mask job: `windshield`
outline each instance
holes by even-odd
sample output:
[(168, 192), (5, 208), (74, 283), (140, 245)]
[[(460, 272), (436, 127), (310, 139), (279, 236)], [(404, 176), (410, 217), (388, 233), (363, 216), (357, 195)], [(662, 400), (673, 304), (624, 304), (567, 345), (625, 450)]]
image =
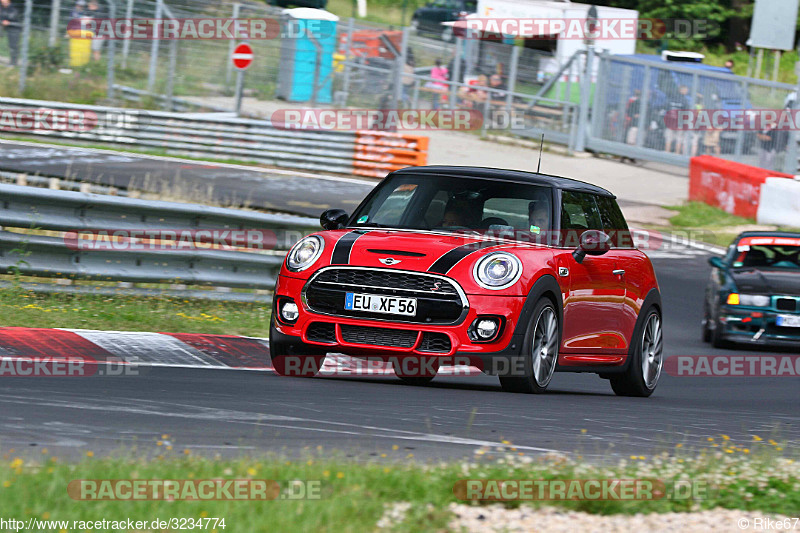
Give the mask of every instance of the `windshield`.
[(800, 246), (796, 245), (767, 245), (741, 244), (737, 247), (732, 264), (733, 268), (760, 268), (800, 270)]
[(553, 213), (552, 191), (551, 187), (475, 178), (402, 175), (384, 182), (370, 199), (357, 210), (352, 220), (355, 227), (390, 227), (395, 228), (446, 231), (471, 231), (480, 232), (493, 231), (535, 234), (544, 234), (552, 229)]

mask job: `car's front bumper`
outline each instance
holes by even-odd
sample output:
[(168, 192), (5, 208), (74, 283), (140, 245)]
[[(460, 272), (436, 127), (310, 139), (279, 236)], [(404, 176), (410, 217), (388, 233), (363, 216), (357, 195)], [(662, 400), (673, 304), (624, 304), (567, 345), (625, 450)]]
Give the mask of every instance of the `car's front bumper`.
[[(525, 330), (517, 331), (525, 302), (525, 296), (466, 295), (470, 306), (464, 319), (456, 324), (448, 325), (423, 324), (394, 321), (389, 316), (385, 319), (379, 315), (371, 319), (326, 315), (313, 312), (298, 297), (302, 292), (305, 280), (280, 275), (275, 292), (276, 302), (282, 298), (290, 298), (299, 306), (299, 317), (291, 325), (276, 319), (273, 334), (277, 334), (275, 341), (292, 344), (301, 343), (306, 346), (360, 357), (379, 358), (388, 360), (399, 357), (439, 357), (443, 362), (458, 359), (457, 363), (462, 365), (466, 362), (488, 372), (499, 365), (503, 368), (504, 363), (493, 363), (495, 359), (500, 360), (519, 354)], [(414, 331), (417, 335), (412, 344), (392, 345), (348, 341), (343, 333), (348, 328), (363, 328), (367, 339), (392, 331), (404, 335)], [(497, 336), (489, 342), (476, 342), (469, 337), (470, 326), (480, 317), (501, 317), (501, 329)], [(435, 334), (439, 340), (445, 335), (449, 343), (446, 350), (431, 351), (423, 345), (427, 334)], [(330, 336), (327, 342), (321, 342), (310, 332), (312, 328), (321, 326)]]
[(777, 345), (800, 346), (800, 327), (792, 327), (778, 326), (775, 321), (779, 315), (800, 316), (800, 313), (778, 312), (773, 310), (750, 307), (745, 308), (738, 306), (723, 305), (720, 310), (719, 317), (719, 324), (722, 329), (722, 338), (730, 341), (761, 345)]

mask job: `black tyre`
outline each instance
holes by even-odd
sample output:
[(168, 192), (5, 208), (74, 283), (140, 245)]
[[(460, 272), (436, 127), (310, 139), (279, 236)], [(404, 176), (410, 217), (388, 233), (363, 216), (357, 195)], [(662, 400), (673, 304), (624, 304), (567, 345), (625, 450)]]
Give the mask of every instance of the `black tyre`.
[[(558, 352), (561, 339), (561, 330), (555, 305), (549, 298), (543, 297), (537, 303), (532, 314), (532, 318), (527, 329), (521, 354), (523, 375), (519, 376), (500, 376), (501, 385), (503, 390), (508, 392), (541, 393), (545, 392), (551, 380), (557, 366)], [(518, 365), (512, 365), (513, 369), (518, 372)]]
[[(439, 363), (437, 359), (430, 362), (433, 364), (427, 365), (423, 363), (419, 366), (425, 370), (414, 372), (407, 374), (403, 371), (402, 363), (396, 359), (393, 363), (393, 368), (397, 377), (407, 384), (417, 386), (423, 386), (428, 384), (434, 379), (439, 368)], [(427, 370), (429, 367), (432, 368), (432, 372)]]
[(277, 341), (277, 333), (273, 321), (271, 325), (269, 342), (272, 365), (276, 373), (282, 376), (299, 377), (313, 377), (320, 371), (325, 359), (325, 353), (318, 348), (301, 342), (286, 343)]
[(612, 375), (610, 382), (613, 391), (620, 396), (649, 397), (656, 388), (663, 365), (663, 340), (661, 315), (657, 307), (651, 306), (645, 312), (641, 326), (635, 333), (630, 347), (628, 356), (630, 359), (626, 371), (619, 375)]
[(716, 348), (727, 348), (731, 346), (731, 342), (724, 338), (723, 327), (720, 321), (718, 319), (714, 321), (714, 328), (711, 334), (711, 341), (712, 345)]
[(711, 342), (712, 336), (712, 332), (710, 328), (710, 321), (707, 308), (706, 307), (704, 314), (704, 318), (701, 325), (701, 335), (702, 341), (706, 343)]

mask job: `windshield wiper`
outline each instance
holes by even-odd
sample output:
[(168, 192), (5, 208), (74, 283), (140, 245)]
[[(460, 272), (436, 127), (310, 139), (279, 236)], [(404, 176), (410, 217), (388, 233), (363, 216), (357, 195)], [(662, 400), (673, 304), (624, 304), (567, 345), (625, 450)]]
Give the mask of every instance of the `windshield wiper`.
[(360, 224), (352, 226), (348, 226), (351, 228), (387, 228), (392, 227), (392, 226), (384, 224), (372, 223), (363, 223), (365, 224)]

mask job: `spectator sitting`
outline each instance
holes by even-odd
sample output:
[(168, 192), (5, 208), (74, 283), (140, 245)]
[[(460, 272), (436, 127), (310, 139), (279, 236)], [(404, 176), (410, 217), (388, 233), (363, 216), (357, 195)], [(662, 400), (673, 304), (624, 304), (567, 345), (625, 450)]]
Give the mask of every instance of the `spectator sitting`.
[(473, 102), (482, 102), (487, 98), (488, 94), (487, 90), (488, 82), (486, 75), (479, 75), (476, 81), (460, 88), (458, 92), (460, 98), (467, 101), (467, 107), (472, 107)]
[(489, 81), (489, 85), (491, 89), (490, 94), (492, 100), (505, 100), (507, 88), (503, 82), (501, 76), (497, 74), (495, 74), (490, 77)]

